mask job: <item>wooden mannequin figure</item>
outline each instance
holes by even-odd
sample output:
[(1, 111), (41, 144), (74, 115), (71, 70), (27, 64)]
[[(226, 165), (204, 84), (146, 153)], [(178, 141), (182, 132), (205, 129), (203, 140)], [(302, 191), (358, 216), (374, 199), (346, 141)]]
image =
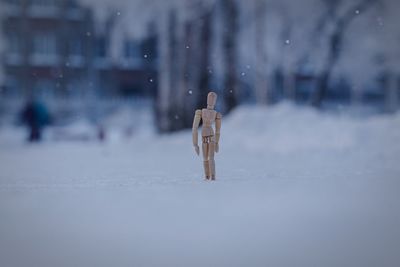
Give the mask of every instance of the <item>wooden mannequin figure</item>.
[[(196, 110), (193, 123), (192, 131), (193, 143), (196, 152), (199, 156), (198, 135), (198, 129), (201, 119), (203, 123), (202, 128), (202, 150), (204, 163), (205, 180), (215, 180), (215, 168), (214, 153), (219, 151), (219, 143), (222, 114), (214, 110), (217, 98), (217, 94), (213, 92), (210, 92), (207, 97), (207, 108), (200, 110)], [(212, 123), (215, 123), (215, 134), (212, 127)]]

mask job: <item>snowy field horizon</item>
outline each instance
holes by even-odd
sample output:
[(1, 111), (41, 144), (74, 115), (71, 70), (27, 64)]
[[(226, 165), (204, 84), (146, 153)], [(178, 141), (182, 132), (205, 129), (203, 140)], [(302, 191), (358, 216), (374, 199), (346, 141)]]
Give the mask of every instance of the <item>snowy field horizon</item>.
[[(193, 150), (190, 130), (161, 136), (156, 134), (149, 110), (122, 110), (109, 118), (103, 125), (108, 129), (106, 142), (99, 142), (95, 137), (95, 130), (84, 120), (63, 128), (64, 134), (60, 135), (60, 129), (51, 128), (46, 131), (44, 143), (28, 145), (23, 128), (7, 126), (0, 127), (0, 266), (8, 267), (87, 266), (376, 266), (399, 266), (400, 229), (400, 141), (400, 113), (373, 115), (360, 117), (319, 111), (312, 108), (283, 103), (270, 107), (240, 106), (222, 120), (220, 151), (216, 156), (217, 182), (203, 181), (202, 160)], [(130, 116), (138, 120), (133, 130), (129, 124)], [(128, 128), (134, 132), (130, 138), (125, 137)]]

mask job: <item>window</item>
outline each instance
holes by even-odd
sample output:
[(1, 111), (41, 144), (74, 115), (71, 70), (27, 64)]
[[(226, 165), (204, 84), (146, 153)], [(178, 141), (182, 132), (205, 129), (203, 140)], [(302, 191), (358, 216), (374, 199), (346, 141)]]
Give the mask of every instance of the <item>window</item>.
[(22, 0), (0, 0), (0, 6), (2, 6), (2, 2), (4, 2), (5, 6), (4, 4), (5, 13), (2, 14), (7, 14), (7, 16), (21, 16), (23, 5), (23, 4)]
[(13, 33), (9, 35), (8, 36), (8, 43), (7, 50), (9, 54), (14, 55), (20, 55), (22, 52), (22, 44), (20, 36), (14, 33)]
[(71, 67), (83, 67), (84, 63), (84, 58), (83, 45), (81, 40), (76, 38), (77, 39), (73, 39), (69, 42), (68, 55), (68, 62)]
[[(31, 5), (36, 8), (36, 7), (41, 8), (57, 7), (58, 5), (59, 0), (31, 0)], [(18, 0), (13, 0), (16, 1)]]
[(29, 15), (33, 17), (54, 17), (58, 16), (59, 12), (58, 13), (59, 9), (60, 6), (58, 1), (56, 0), (31, 0), (28, 10)]
[(18, 6), (22, 4), (21, 0), (7, 0), (5, 1), (7, 5), (8, 4), (12, 6)]
[(30, 58), (33, 65), (55, 65), (59, 63), (59, 58), (57, 53), (57, 49), (56, 36), (51, 33), (39, 33), (33, 36), (32, 53)]
[(105, 37), (101, 37), (96, 40), (96, 56), (100, 58), (105, 58), (107, 55), (107, 43)]
[(20, 35), (14, 32), (13, 32), (6, 35), (6, 39), (5, 46), (6, 44), (5, 51), (6, 51), (4, 59), (7, 64), (12, 65), (19, 65), (23, 63), (23, 41)]
[(22, 94), (22, 90), (20, 82), (21, 81), (14, 76), (10, 75), (8, 75), (7, 77), (6, 75), (5, 86), (5, 95), (11, 97), (17, 97), (21, 95)]
[(49, 33), (41, 33), (36, 35), (35, 35), (33, 39), (33, 53), (34, 55), (38, 55), (53, 56), (57, 54), (56, 39), (54, 35)]
[(127, 59), (140, 59), (141, 57), (141, 53), (139, 45), (136, 42), (132, 41), (125, 41), (124, 46), (124, 57)]
[(74, 39), (69, 42), (69, 55), (72, 56), (82, 56), (83, 54), (83, 50), (82, 41), (78, 39)]

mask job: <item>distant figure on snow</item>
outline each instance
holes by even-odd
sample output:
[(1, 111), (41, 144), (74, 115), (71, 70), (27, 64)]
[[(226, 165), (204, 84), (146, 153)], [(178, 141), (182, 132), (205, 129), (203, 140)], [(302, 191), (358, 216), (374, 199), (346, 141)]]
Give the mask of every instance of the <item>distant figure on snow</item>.
[(28, 100), (23, 109), (21, 115), (22, 122), (28, 127), (29, 134), (28, 139), (29, 142), (37, 142), (41, 140), (42, 136), (42, 131), (45, 126), (49, 124), (50, 118), (47, 108), (44, 104), (34, 99)]

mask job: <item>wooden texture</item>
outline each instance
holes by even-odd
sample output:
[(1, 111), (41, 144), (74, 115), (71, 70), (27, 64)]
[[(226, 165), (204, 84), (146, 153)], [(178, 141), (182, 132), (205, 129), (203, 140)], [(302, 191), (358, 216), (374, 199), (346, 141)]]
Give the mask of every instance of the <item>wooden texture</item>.
[[(200, 154), (198, 142), (198, 130), (201, 120), (202, 122), (202, 150), (204, 171), (205, 175), (205, 179), (210, 180), (215, 180), (216, 176), (215, 169), (215, 165), (214, 154), (219, 151), (219, 144), (220, 134), (222, 115), (218, 112), (214, 110), (217, 98), (217, 94), (213, 92), (210, 92), (207, 97), (207, 108), (200, 110), (196, 110), (193, 122), (192, 133), (194, 149), (198, 156)], [(215, 123), (215, 130), (214, 132), (213, 125)]]

